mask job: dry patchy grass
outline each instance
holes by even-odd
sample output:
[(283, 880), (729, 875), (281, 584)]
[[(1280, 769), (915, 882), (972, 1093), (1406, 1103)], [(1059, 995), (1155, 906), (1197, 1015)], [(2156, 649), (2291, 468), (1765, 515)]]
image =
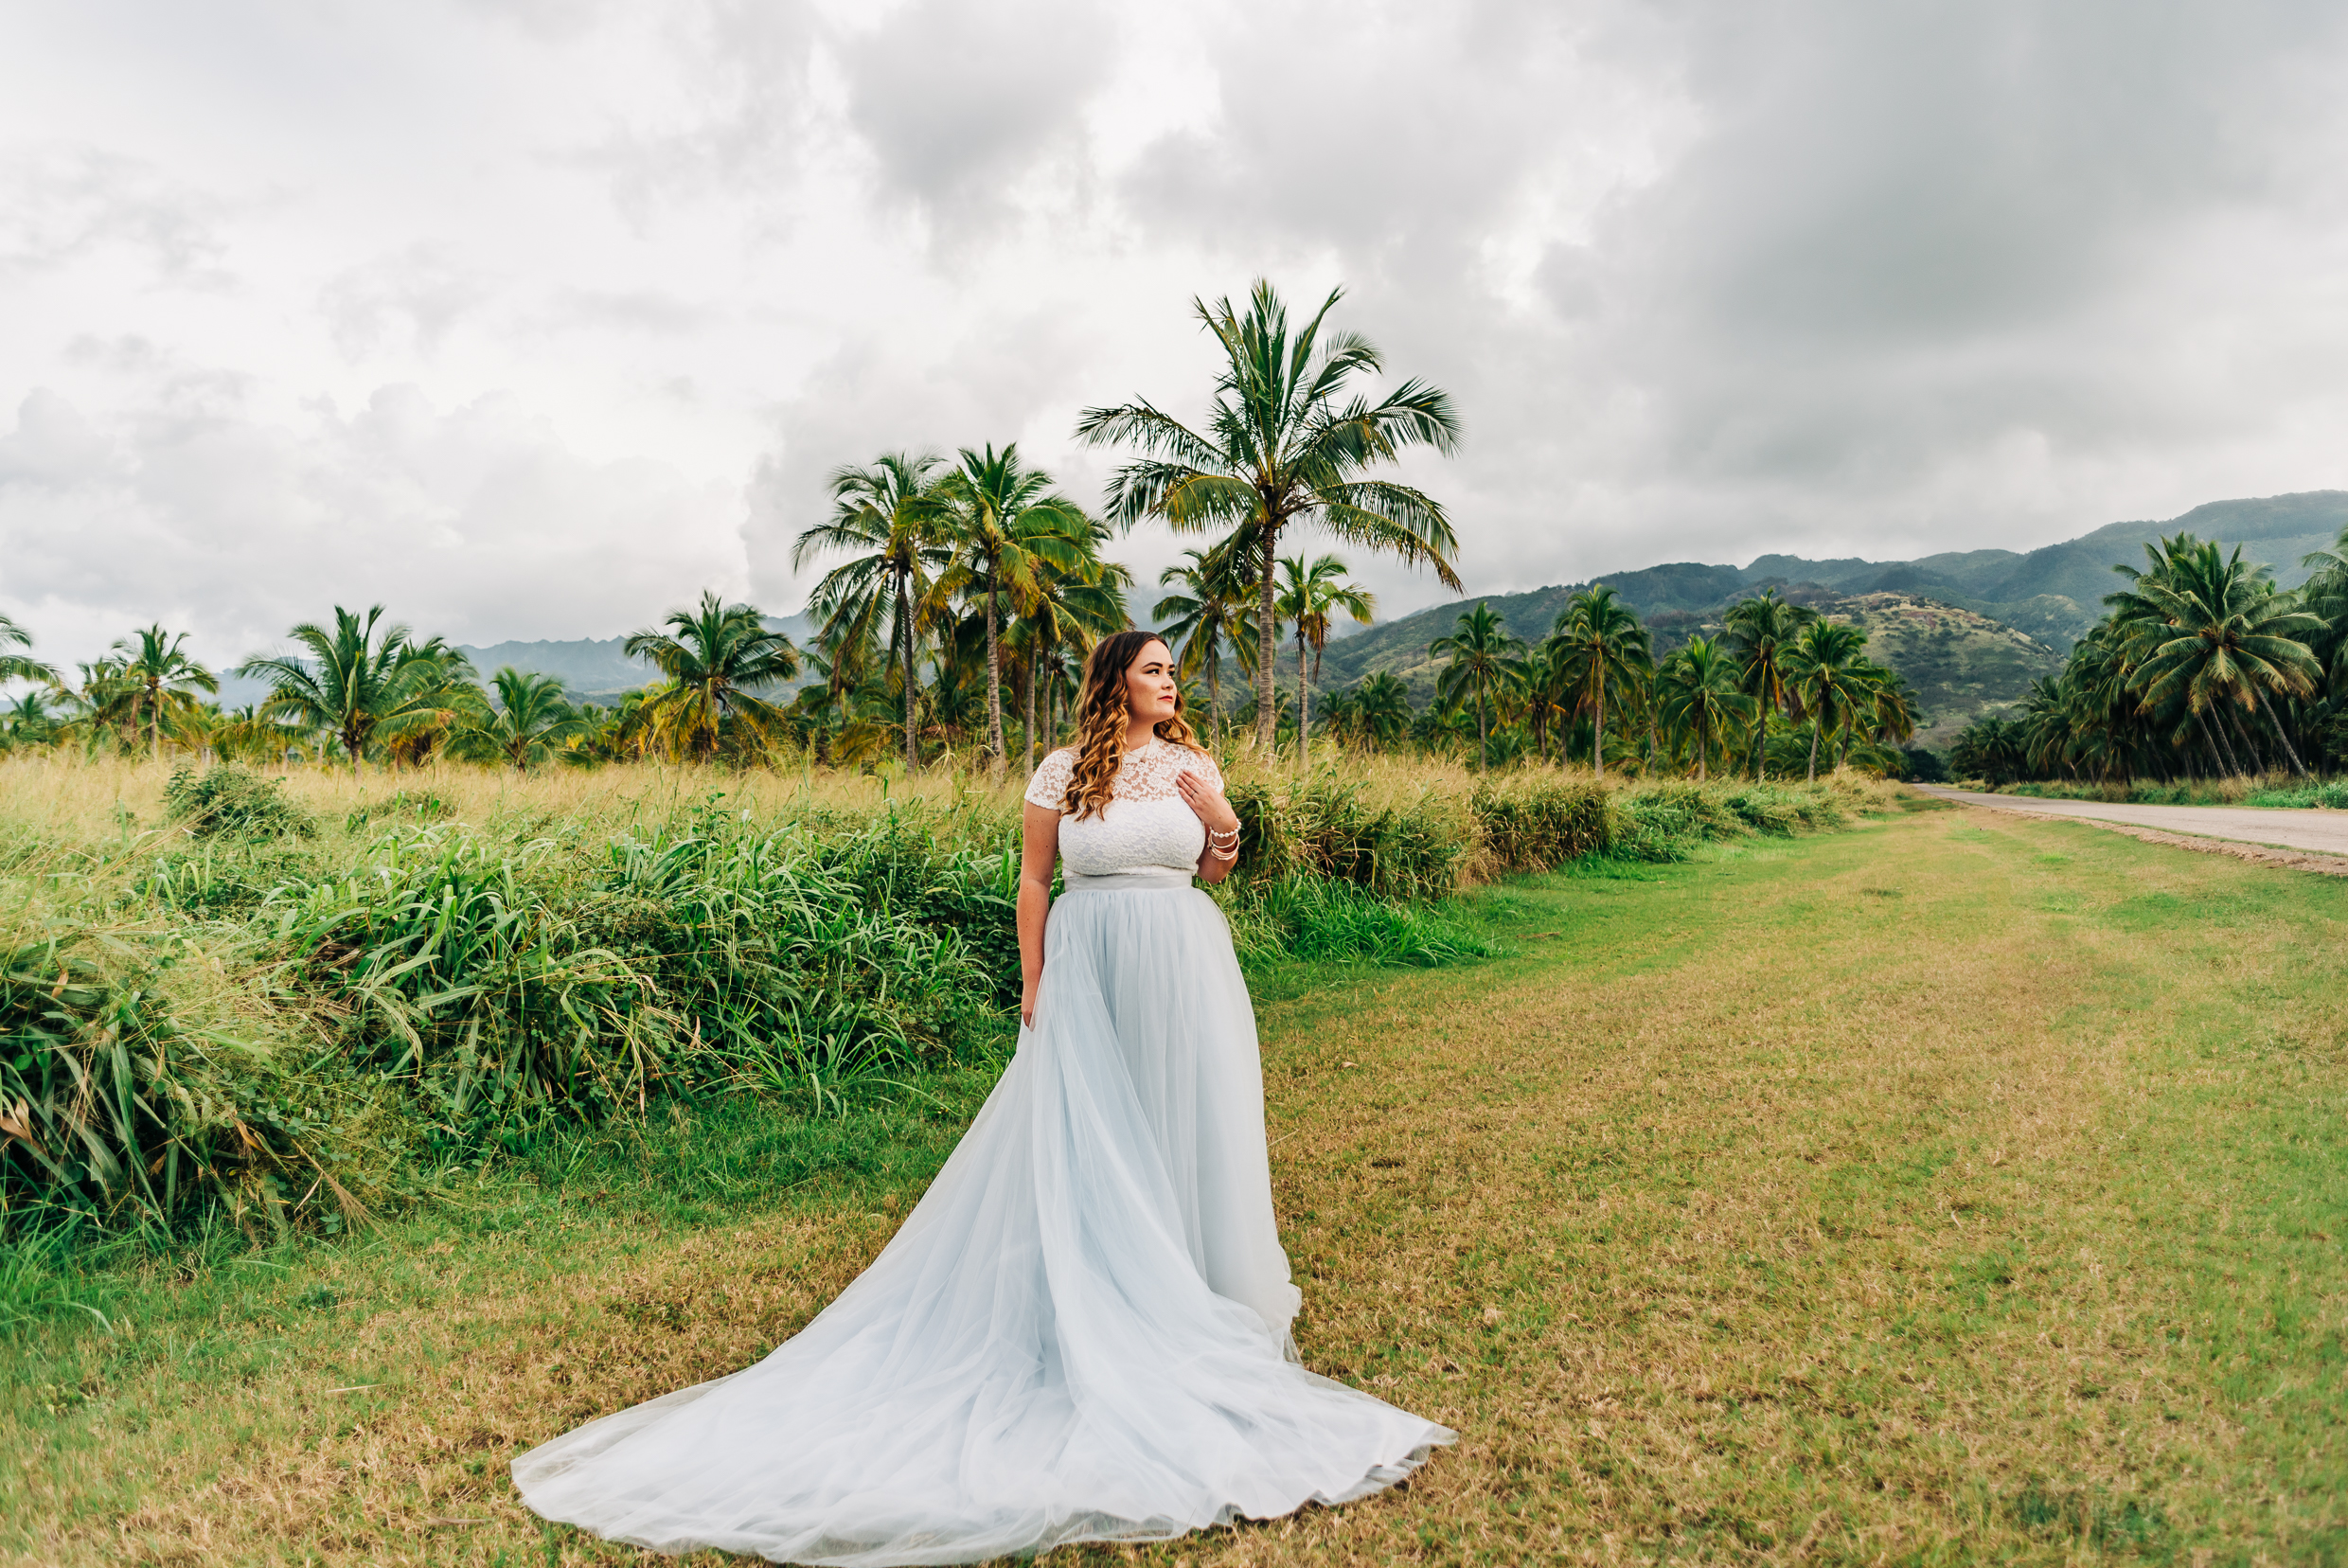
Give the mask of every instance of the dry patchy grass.
[[(2348, 1265), (2340, 884), (2172, 851), (2068, 824), (1929, 812), (1852, 834), (1764, 845), (1629, 877), (1556, 877), (1488, 891), (1480, 905), (1518, 955), (1468, 971), (1290, 975), (1264, 1007), (1275, 1183), (1307, 1310), (1298, 1334), (1308, 1361), (1462, 1431), (1409, 1487), (1357, 1505), (1154, 1547), (1083, 1548), (1068, 1560), (1223, 1563), (1614, 1562), (2330, 1561), (2348, 1552)], [(627, 1563), (644, 1555), (538, 1524), (511, 1500), (505, 1459), (586, 1417), (740, 1364), (797, 1327), (874, 1253), (943, 1145), (944, 1132), (901, 1166), (795, 1197), (761, 1190), (696, 1222), (548, 1177), (543, 1190), (487, 1177), (474, 1211), (125, 1292), (116, 1335), (56, 1325), (20, 1337), (5, 1411), (0, 1542), (40, 1562)]]

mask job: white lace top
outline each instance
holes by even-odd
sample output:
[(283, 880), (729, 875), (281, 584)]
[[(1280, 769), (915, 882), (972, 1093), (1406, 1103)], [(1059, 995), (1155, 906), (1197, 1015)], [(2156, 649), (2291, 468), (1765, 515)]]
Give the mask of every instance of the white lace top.
[(1153, 739), (1147, 746), (1125, 754), (1112, 786), (1112, 799), (1103, 811), (1081, 820), (1070, 813), (1065, 799), (1076, 757), (1073, 747), (1053, 751), (1040, 764), (1023, 796), (1031, 804), (1062, 811), (1058, 847), (1066, 871), (1076, 876), (1097, 876), (1175, 869), (1194, 871), (1205, 847), (1205, 827), (1181, 795), (1176, 782), (1183, 772), (1196, 771), (1219, 790), (1223, 780), (1212, 758), (1161, 739)]

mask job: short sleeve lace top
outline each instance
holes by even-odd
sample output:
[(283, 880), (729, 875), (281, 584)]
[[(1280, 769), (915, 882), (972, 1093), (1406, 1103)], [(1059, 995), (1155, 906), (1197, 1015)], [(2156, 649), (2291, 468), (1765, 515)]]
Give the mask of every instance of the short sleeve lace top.
[(1125, 753), (1112, 787), (1112, 799), (1101, 812), (1081, 820), (1069, 813), (1065, 799), (1076, 757), (1072, 747), (1054, 751), (1041, 763), (1023, 795), (1029, 803), (1062, 811), (1058, 846), (1065, 869), (1073, 875), (1094, 876), (1195, 869), (1205, 847), (1204, 826), (1180, 794), (1177, 781), (1183, 772), (1198, 772), (1218, 790), (1223, 781), (1212, 757), (1155, 737), (1146, 747)]

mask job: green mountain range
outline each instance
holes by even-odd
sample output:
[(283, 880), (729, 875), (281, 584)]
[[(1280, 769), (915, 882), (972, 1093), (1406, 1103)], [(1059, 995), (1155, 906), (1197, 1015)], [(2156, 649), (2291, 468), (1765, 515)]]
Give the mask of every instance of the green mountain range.
[[(2058, 668), (2071, 645), (2102, 616), (2102, 597), (2122, 584), (2112, 566), (2142, 564), (2144, 544), (2179, 530), (2242, 546), (2246, 557), (2269, 566), (2284, 587), (2305, 579), (2302, 557), (2334, 545), (2348, 524), (2348, 491), (2328, 490), (2205, 504), (2175, 519), (2115, 523), (2075, 539), (2027, 552), (1988, 549), (1947, 552), (1902, 562), (1765, 555), (1744, 567), (1680, 561), (1592, 579), (1611, 585), (1655, 630), (1659, 654), (1720, 623), (1729, 604), (1774, 585), (1788, 597), (1868, 627), (1871, 656), (1899, 670), (1917, 690), (1929, 722), (1925, 743), (1939, 744), (1973, 717), (2016, 702), (2034, 677)], [(1442, 603), (1334, 641), (1326, 649), (1320, 686), (1340, 688), (1381, 668), (1402, 676), (1421, 704), (1432, 694), (1436, 667), (1426, 649), (1475, 602), (1488, 603), (1517, 636), (1535, 641), (1547, 633), (1572, 595), (1588, 582)]]

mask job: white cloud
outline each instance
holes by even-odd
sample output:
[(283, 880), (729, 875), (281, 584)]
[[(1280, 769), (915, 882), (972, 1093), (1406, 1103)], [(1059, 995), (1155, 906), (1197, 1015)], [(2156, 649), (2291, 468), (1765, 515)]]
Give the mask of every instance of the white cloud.
[[(790, 609), (809, 580), (787, 561), (833, 467), (892, 450), (1014, 440), (1080, 496), (1095, 495), (1114, 457), (1074, 448), (1076, 412), (1138, 393), (1200, 413), (1212, 362), (1186, 305), (1271, 275), (1300, 308), (1344, 282), (1341, 320), (1456, 395), (1468, 429), (1462, 455), (1409, 471), (1450, 503), (1474, 586), (1519, 587), (1669, 559), (1745, 560), (1768, 550), (1894, 556), (1959, 543), (2019, 546), (2221, 496), (2348, 484), (2337, 365), (2348, 343), (2341, 13), (2320, 4), (1866, 5), (1863, 0), (1408, 6), (1395, 0), (1006, 5), (447, 0), (376, 9), (94, 0), (0, 19), (0, 605), (31, 624), (49, 656), (85, 658), (131, 625), (164, 616), (227, 661), (332, 604), (382, 601), (420, 627), (470, 639), (605, 634), (643, 623), (707, 581)], [(1357, 561), (1394, 610), (1434, 597), (1427, 578)], [(1181, 546), (1160, 534), (1129, 543), (1145, 582)]]

